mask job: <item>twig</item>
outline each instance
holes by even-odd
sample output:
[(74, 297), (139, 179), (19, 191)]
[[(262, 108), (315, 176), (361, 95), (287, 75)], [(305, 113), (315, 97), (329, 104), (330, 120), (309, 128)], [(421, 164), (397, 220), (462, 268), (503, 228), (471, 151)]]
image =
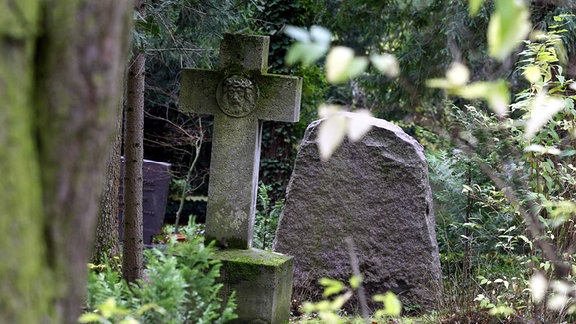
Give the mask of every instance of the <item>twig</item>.
[(202, 144), (203, 136), (202, 126), (201, 122), (201, 118), (198, 118), (199, 135), (196, 138), (194, 144), (195, 150), (195, 154), (194, 158), (189, 167), (185, 182), (182, 189), (179, 207), (176, 213), (175, 228), (179, 226), (180, 217), (182, 213), (188, 188), (187, 187), (192, 177), (193, 172), (199, 156)]
[[(355, 248), (353, 240), (351, 237), (346, 237), (345, 241), (347, 245), (352, 268), (354, 276), (358, 278), (362, 278), (359, 268), (359, 261), (357, 256), (355, 252)], [(361, 280), (357, 289), (358, 298), (362, 317), (364, 319), (365, 323), (369, 323), (369, 311), (367, 303), (366, 295), (365, 290), (363, 286)]]

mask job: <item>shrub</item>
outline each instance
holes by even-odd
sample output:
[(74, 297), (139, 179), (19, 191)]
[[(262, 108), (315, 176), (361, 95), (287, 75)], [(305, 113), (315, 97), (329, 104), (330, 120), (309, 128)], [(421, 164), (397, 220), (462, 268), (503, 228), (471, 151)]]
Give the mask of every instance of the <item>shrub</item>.
[(177, 243), (173, 239), (165, 250), (153, 249), (145, 251), (146, 266), (144, 279), (134, 284), (128, 284), (121, 279), (121, 275), (110, 266), (108, 262), (101, 266), (91, 266), (88, 283), (88, 296), (86, 302), (86, 313), (81, 317), (80, 322), (114, 323), (121, 321), (128, 323), (221, 323), (236, 318), (234, 311), (236, 306), (234, 296), (224, 303), (218, 294), (222, 288), (222, 284), (217, 282), (221, 263), (211, 259), (212, 247), (203, 245), (203, 238), (194, 235), (196, 230), (189, 225), (186, 243)]

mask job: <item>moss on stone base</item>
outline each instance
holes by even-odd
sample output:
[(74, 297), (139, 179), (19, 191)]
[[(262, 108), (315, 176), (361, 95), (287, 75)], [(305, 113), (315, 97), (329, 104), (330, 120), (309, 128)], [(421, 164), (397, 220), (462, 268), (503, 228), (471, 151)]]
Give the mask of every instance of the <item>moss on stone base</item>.
[(222, 281), (227, 292), (236, 291), (237, 301), (238, 306), (237, 311), (239, 323), (253, 322), (257, 320), (266, 323), (286, 323), (289, 318), (294, 261), (292, 257), (273, 252), (254, 249), (248, 250), (217, 250), (212, 257), (222, 262)]

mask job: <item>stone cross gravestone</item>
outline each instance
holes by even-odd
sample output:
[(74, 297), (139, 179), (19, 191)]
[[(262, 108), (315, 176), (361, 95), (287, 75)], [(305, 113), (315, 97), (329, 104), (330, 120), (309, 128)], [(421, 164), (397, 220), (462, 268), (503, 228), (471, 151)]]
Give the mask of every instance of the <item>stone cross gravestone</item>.
[[(153, 236), (161, 234), (168, 198), (169, 187), (171, 178), (170, 171), (170, 164), (162, 162), (158, 162), (144, 159), (143, 164), (143, 238), (144, 244), (152, 244)], [(124, 207), (123, 190), (123, 181), (120, 181), (119, 198), (119, 237), (122, 241), (123, 227), (123, 211)], [(121, 169), (121, 179), (123, 179), (125, 161), (122, 158)]]
[[(436, 236), (431, 189), (429, 185), (427, 163), (421, 145), (397, 126), (383, 120), (370, 118), (371, 129), (361, 141), (354, 143), (345, 141), (328, 161), (321, 161), (316, 142), (319, 122), (314, 122), (309, 126), (299, 149), (274, 244), (274, 251), (293, 255), (295, 259), (294, 282), (294, 299), (301, 301), (322, 299), (323, 288), (318, 285), (319, 278), (327, 277), (347, 282), (352, 274), (349, 251), (344, 239), (349, 237), (353, 240), (368, 299), (374, 295), (391, 291), (398, 295), (404, 304), (430, 309), (438, 305), (442, 291), (441, 274)], [(372, 302), (371, 309), (383, 306)], [(352, 300), (351, 308), (357, 307)]]
[(206, 238), (210, 240), (215, 239), (218, 246), (229, 248), (250, 249), (252, 242), (258, 178), (262, 125), (263, 120), (294, 122), (299, 120), (302, 80), (295, 77), (266, 74), (269, 38), (261, 36), (250, 36), (226, 34), (221, 45), (220, 58), (220, 71), (194, 69), (186, 71), (182, 76), (181, 110), (204, 114), (214, 115), (214, 123), (206, 223)]
[(262, 126), (264, 120), (295, 122), (299, 119), (302, 80), (296, 77), (267, 74), (269, 38), (264, 36), (252, 36), (225, 34), (220, 49), (220, 70), (186, 69), (183, 74), (180, 98), (180, 110), (214, 115), (212, 148), (205, 233), (206, 241), (215, 241), (217, 246), (223, 248), (215, 257), (223, 261), (223, 274), (226, 290), (236, 290), (237, 294), (239, 322), (263, 321), (269, 323), (287, 322), (289, 314), (293, 259), (279, 254), (251, 249), (254, 225)]

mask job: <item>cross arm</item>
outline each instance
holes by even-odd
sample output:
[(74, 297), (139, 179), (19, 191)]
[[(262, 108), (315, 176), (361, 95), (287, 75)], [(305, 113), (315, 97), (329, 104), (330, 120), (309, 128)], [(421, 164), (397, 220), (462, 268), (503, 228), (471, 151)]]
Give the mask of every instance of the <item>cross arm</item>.
[(302, 79), (298, 77), (278, 75), (266, 74), (258, 77), (257, 83), (259, 88), (260, 94), (258, 101), (258, 107), (260, 107), (259, 118), (265, 120), (270, 120), (286, 122), (299, 122), (301, 100), (302, 84)]
[(219, 83), (223, 75), (218, 71), (199, 69), (184, 69), (183, 72), (181, 81), (180, 102), (180, 110), (186, 112), (192, 112), (200, 114), (207, 114), (212, 115), (219, 110), (215, 95), (210, 94), (215, 94)]

